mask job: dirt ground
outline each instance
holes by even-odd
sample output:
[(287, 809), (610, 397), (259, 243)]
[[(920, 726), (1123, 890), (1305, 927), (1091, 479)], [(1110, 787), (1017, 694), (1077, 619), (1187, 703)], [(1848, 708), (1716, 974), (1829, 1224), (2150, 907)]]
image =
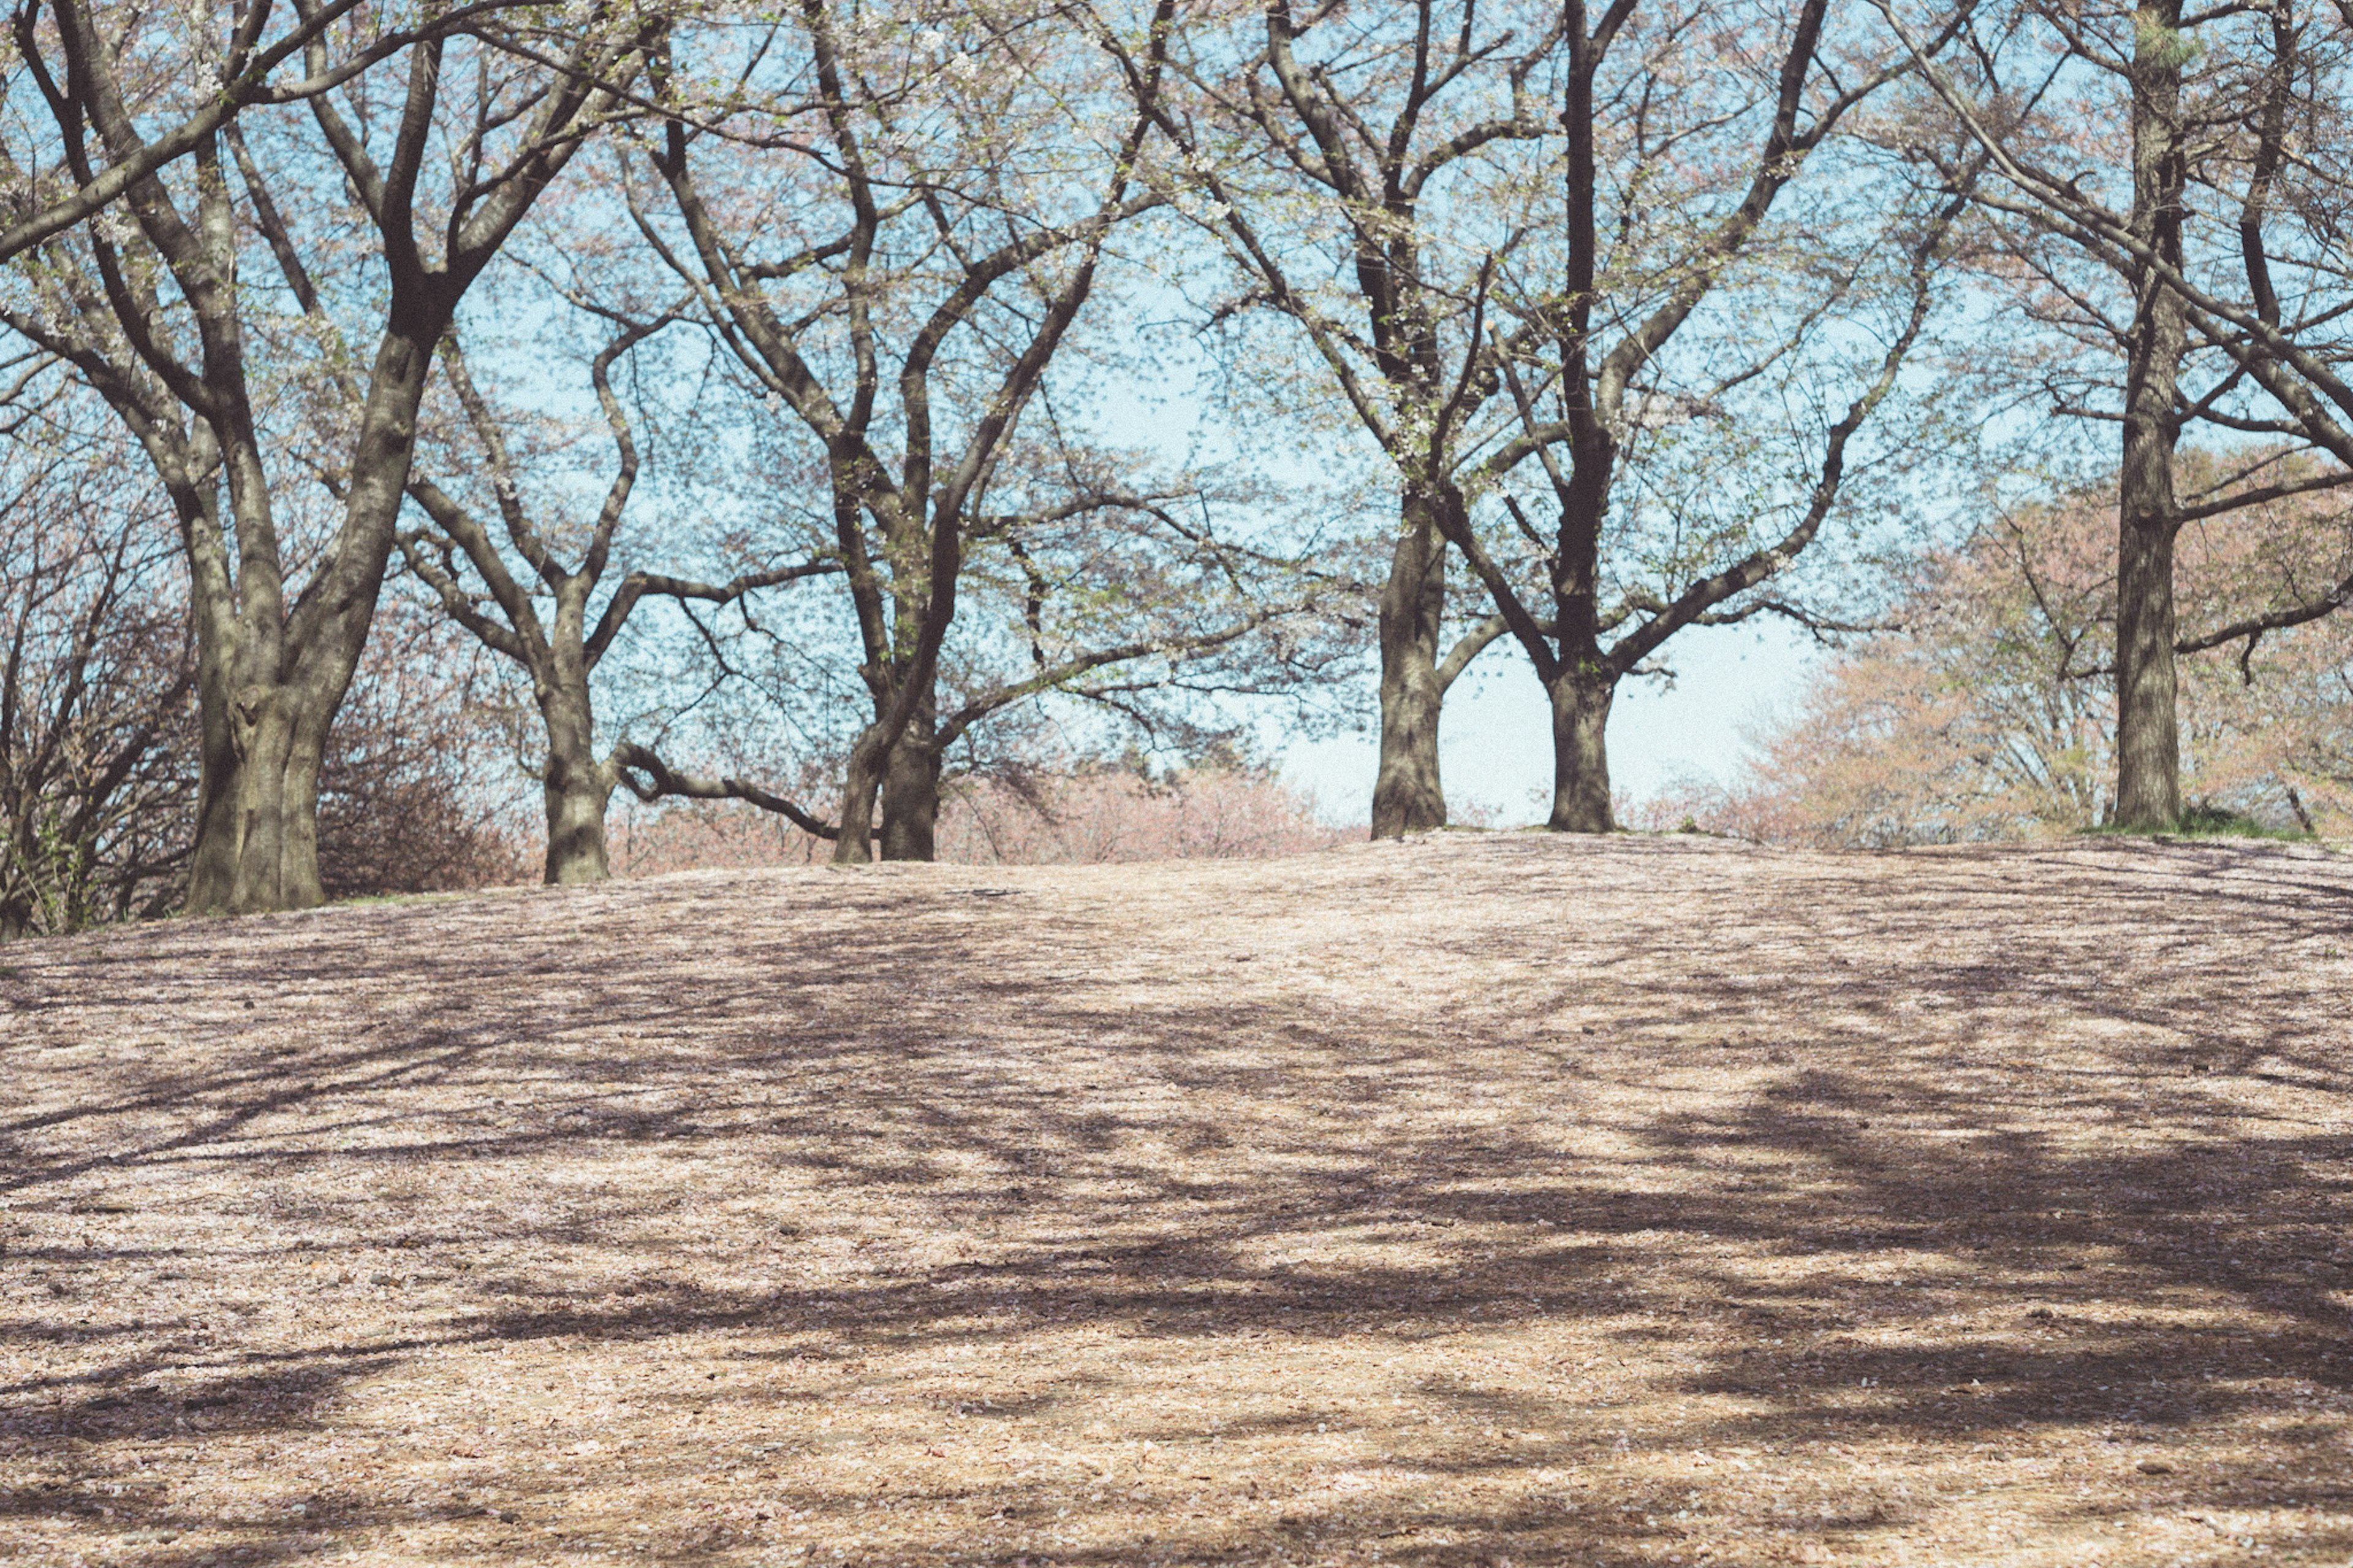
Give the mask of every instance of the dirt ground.
[(161, 926), (0, 949), (0, 1560), (8, 1563), (806, 1564), (2343, 1564), (2353, 1558), (2353, 1139), (2348, 1139), (2353, 860), (2281, 846), (2131, 844), (1872, 856), (1774, 853), (1699, 839), (1448, 835), (1255, 864), (733, 872)]

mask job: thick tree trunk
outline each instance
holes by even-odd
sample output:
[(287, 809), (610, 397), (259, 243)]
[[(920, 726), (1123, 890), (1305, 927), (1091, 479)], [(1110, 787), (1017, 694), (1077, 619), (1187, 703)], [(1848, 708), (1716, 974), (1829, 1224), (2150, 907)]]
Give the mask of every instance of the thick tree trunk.
[[(197, 826), (187, 908), (195, 914), (312, 908), (325, 900), (318, 863), (316, 816), (319, 771), (332, 723), (357, 668), (391, 550), (414, 444), (417, 413), (446, 312), (388, 331), (378, 346), (353, 460), (343, 527), (320, 575), (282, 622), (272, 562), (265, 593), (241, 579), (232, 590), (226, 574), (202, 574), (218, 600), (198, 611), (211, 627), (199, 693), (203, 745)], [(257, 471), (249, 487), (266, 508), (266, 482)]]
[(1547, 827), (1556, 832), (1608, 833), (1615, 829), (1605, 731), (1614, 699), (1616, 677), (1592, 659), (1588, 668), (1566, 669), (1548, 689), (1555, 761), (1555, 789)]
[(1445, 548), (1426, 501), (1409, 496), (1405, 508), (1405, 523), (1393, 551), (1391, 569), (1379, 603), (1380, 729), (1378, 766), (1373, 801), (1371, 833), (1377, 839), (1444, 827), (1448, 816), (1440, 779), (1438, 744), (1443, 690), (1438, 678), (1439, 644), (1444, 606)]
[[(2172, 469), (2179, 432), (2175, 406), (2187, 332), (2182, 302), (2145, 268), (2135, 268), (2136, 312), (2128, 342), (2120, 476), (2116, 628), (2117, 784), (2114, 825), (2129, 829), (2163, 831), (2181, 817), (2173, 559), (2178, 521)], [(2182, 195), (2186, 174), (2179, 112), (2183, 48), (2174, 31), (2179, 21), (2179, 0), (2158, 0), (2137, 15), (2133, 88), (2134, 232), (2168, 261), (2178, 263), (2182, 254)]]
[(928, 696), (920, 703), (886, 762), (881, 789), (881, 859), (932, 862), (934, 857), (940, 760), (933, 742), (936, 726), (936, 698)]
[(543, 875), (547, 886), (597, 883), (610, 877), (606, 817), (615, 780), (595, 755), (591, 699), (584, 679), (577, 687), (551, 686), (540, 702), (549, 744), (543, 789), (547, 834)]
[(324, 901), (317, 862), (315, 813), (318, 761), (312, 748), (298, 743), (297, 692), (285, 685), (252, 684), (218, 704), (218, 722), (206, 722), (199, 793), (198, 840), (193, 858), (188, 906), (192, 912), (213, 913), (309, 908)]

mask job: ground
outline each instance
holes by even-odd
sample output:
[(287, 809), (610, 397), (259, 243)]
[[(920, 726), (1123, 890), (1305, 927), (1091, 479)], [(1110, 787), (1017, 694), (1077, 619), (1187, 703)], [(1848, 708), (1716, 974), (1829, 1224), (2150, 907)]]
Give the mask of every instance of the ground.
[(1447, 835), (1260, 863), (732, 872), (139, 928), (0, 949), (0, 1563), (877, 1564), (2342, 1564), (2353, 1556), (2353, 1151), (2347, 1099), (2353, 861), (2302, 847), (2114, 841), (1870, 856), (1770, 852), (1697, 838)]

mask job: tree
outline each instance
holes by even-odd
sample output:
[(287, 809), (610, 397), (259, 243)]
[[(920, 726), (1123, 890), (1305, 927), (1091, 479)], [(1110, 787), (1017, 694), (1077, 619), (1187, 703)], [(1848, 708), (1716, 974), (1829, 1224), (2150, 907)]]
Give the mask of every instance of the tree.
[[(1472, 491), (1451, 486), (1438, 515), (1535, 667), (1550, 700), (1556, 779), (1547, 826), (1557, 831), (1606, 832), (1614, 827), (1605, 733), (1617, 687), (1683, 627), (1774, 613), (1820, 626), (1820, 619), (1788, 598), (1759, 594), (1816, 542), (1845, 485), (1852, 440), (1889, 396), (1928, 322), (1948, 238), (1974, 171), (1963, 168), (1920, 189), (1896, 158), (1873, 158), (1852, 139), (1837, 163), (1840, 186), (1773, 225), (1774, 209), (1859, 107), (1911, 68), (1902, 53), (1859, 36), (1835, 52), (1826, 37), (1829, 0), (1809, 0), (1791, 17), (1712, 16), (1719, 27), (1745, 18), (1755, 30), (1727, 54), (1729, 83), (1668, 105), (1664, 68), (1700, 15), (1677, 13), (1634, 31), (1640, 7), (1622, 0), (1590, 23), (1581, 5), (1567, 7), (1568, 255), (1563, 291), (1497, 296), (1517, 330), (1496, 337), (1494, 370), (1510, 389), (1524, 428), (1488, 459), (1478, 478), (1501, 484), (1533, 458), (1555, 495), (1558, 521), (1546, 540), (1506, 489), (1501, 499), (1532, 552), (1551, 614), (1541, 618), (1475, 527)], [(1748, 144), (1693, 180), (1691, 141), (1718, 135)], [(1614, 98), (1658, 107), (1609, 136), (1599, 106)], [(1698, 421), (1718, 426), (1706, 446), (1640, 437)], [(1825, 381), (1853, 385), (1841, 413), (1814, 424)], [(1741, 94), (1739, 60), (1773, 60), (1772, 79)], [(1662, 214), (1652, 191), (1681, 177), (1683, 200)], [(1549, 379), (1560, 417), (1542, 422), (1536, 396)], [(1878, 353), (1842, 353), (1840, 337), (1869, 334)], [(1653, 518), (1665, 525), (1644, 547), (1627, 550)], [(1738, 399), (1753, 385), (1769, 391), (1742, 413)], [(1632, 55), (1618, 80), (1607, 68), (1620, 51)], [(1606, 562), (1612, 537), (1631, 561)]]
[[(1741, 787), (1665, 801), (1653, 815), (1663, 824), (1683, 810), (1715, 828), (1776, 841), (1848, 847), (2030, 838), (2114, 823), (2119, 706), (2112, 679), (2122, 622), (2113, 543), (2114, 479), (2003, 510), (1956, 547), (1933, 551), (1915, 563), (1891, 610), (1898, 627), (1866, 638), (1831, 665), (1796, 714), (1757, 741), (1758, 761)], [(2185, 524), (2177, 554), (2181, 727), (2194, 817), (2249, 816), (2307, 831), (2353, 821), (2353, 773), (2342, 738), (2353, 711), (2353, 626), (2314, 616), (2284, 628), (2264, 624), (2313, 600), (2353, 566), (2353, 513), (2321, 491), (2249, 500), (2238, 511)], [(2244, 456), (2184, 448), (2177, 467), (2187, 501), (2247, 497), (2320, 470), (2318, 463), (2288, 456), (2263, 483), (2241, 477)]]
[[(121, 424), (100, 401), (38, 359), (8, 366), (10, 415), (0, 427), (0, 940), (164, 914), (182, 906), (198, 803), (201, 741), (186, 567), (165, 497)], [(375, 628), (321, 761), (321, 882), (331, 897), (470, 886), (508, 879), (511, 860), (496, 792), (483, 775), (491, 737), (465, 708), (470, 671), (442, 626), (396, 614)]]
[[(2116, 819), (2127, 827), (2167, 828), (2182, 814), (2173, 549), (2184, 526), (2262, 501), (2263, 487), (2234, 487), (2191, 505), (2179, 496), (2174, 455), (2192, 426), (2297, 442), (2266, 447), (2273, 463), (2314, 447), (2336, 458), (2294, 481), (2305, 492), (2353, 482), (2353, 394), (2332, 368), (2343, 305), (2342, 221), (2353, 209), (2338, 137), (2346, 90), (2345, 42), (2291, 1), (2186, 12), (2177, 0), (2126, 6), (2025, 5), (1996, 16), (1997, 38), (1973, 40), (1971, 73), (1931, 68), (1929, 79), (1998, 176), (1982, 199), (2014, 225), (2009, 250), (2037, 295), (2030, 309), (2063, 338), (2116, 365), (2114, 376), (2075, 371), (2053, 401), (2062, 412), (2118, 424)], [(2270, 614), (2310, 620), (2343, 603), (2341, 593)]]
[[(1437, 750), (1445, 692), (1504, 626), (1493, 617), (1447, 639), (1445, 488), (1492, 437), (1478, 416), (1500, 387), (1471, 303), (1487, 278), (1505, 268), (1542, 274), (1555, 226), (1546, 194), (1560, 167), (1546, 109), (1533, 84), (1558, 50), (1565, 12), (1553, 5), (1451, 11), (1432, 0), (1379, 17), (1324, 10), (1303, 22), (1281, 1), (1189, 29), (1177, 62), (1187, 92), (1160, 98), (1155, 112), (1200, 195), (1195, 206), (1240, 282), (1213, 301), (1209, 321), (1240, 327), (1254, 313), (1272, 313), (1303, 336), (1307, 356), (1394, 472), (1399, 519), (1378, 601), (1379, 761), (1371, 815), (1377, 837), (1435, 828), (1448, 820)], [(1265, 373), (1295, 409), (1300, 380), (1288, 367)]]
[[(610, 373), (617, 361), (675, 318), (668, 313), (622, 329), (594, 358), (589, 375), (617, 451), (616, 471), (586, 527), (543, 527), (533, 517), (528, 474), (515, 458), (506, 425), (476, 386), (455, 333), (442, 344), (447, 377), (474, 444), (480, 489), (490, 491), (496, 527), (456, 494), (468, 485), (413, 472), (407, 489), (428, 521), (400, 534), (403, 559), (456, 622), (528, 676), (545, 736), (540, 770), (546, 822), (544, 880), (551, 885), (599, 881), (610, 874), (605, 827), (608, 800), (631, 765), (656, 777), (678, 777), (643, 745), (625, 744), (598, 758), (592, 680), (596, 668), (648, 595), (723, 606), (762, 589), (841, 569), (825, 557), (711, 583), (638, 568), (628, 571), (591, 617), (592, 602), (605, 577), (639, 468), (639, 451)], [(566, 534), (586, 539), (571, 565), (560, 553)], [(507, 563), (509, 550), (524, 564), (520, 574)]]
[[(78, 237), (54, 237), (18, 262), (19, 292), (0, 319), (75, 367), (138, 438), (173, 503), (188, 563), (198, 649), (203, 773), (187, 904), (196, 912), (301, 907), (322, 900), (316, 820), (319, 768), (335, 712), (356, 668), (397, 527), (421, 400), (435, 351), (467, 289), (607, 113), (645, 51), (648, 29), (628, 12), (599, 5), (575, 26), (555, 10), (483, 18), (406, 46), (401, 90), (382, 94), (372, 74), (307, 98), (309, 130), (290, 115), (245, 120), (198, 138), (188, 172), (149, 173), (127, 186), (129, 218), (95, 223)], [(19, 30), (75, 181), (98, 179), (92, 142), (125, 167), (148, 155), (128, 104), (142, 85), (75, 11), (47, 34)], [(297, 416), (277, 389), (303, 380), (328, 412), (312, 419), (302, 484), (324, 482), (340, 512), (299, 590), (282, 525), (295, 513), (294, 480), (274, 458)], [(283, 289), (258, 287), (241, 274), (255, 250), (274, 258)], [(311, 76), (328, 75), (328, 29), (304, 44)], [(437, 207), (424, 195), (428, 165), (447, 168), (450, 184)], [(352, 205), (325, 197), (340, 183)]]
[[(839, 822), (819, 825), (846, 863), (869, 858), (879, 797), (883, 858), (930, 858), (944, 750), (984, 717), (1043, 691), (1082, 689), (1097, 671), (1229, 646), (1281, 616), (1280, 607), (1251, 607), (1211, 624), (1073, 647), (1045, 628), (1052, 577), (1030, 545), (1071, 522), (1113, 517), (1165, 522), (1191, 562), (1217, 571), (1236, 559), (1214, 536), (1173, 521), (1164, 495), (1132, 486), (1063, 440), (1026, 443), (1020, 427), (1092, 292), (1114, 232), (1165, 201), (1145, 157), (1175, 5), (1162, 0), (1118, 53), (1071, 49), (1065, 15), (1052, 5), (952, 6), (881, 20), (812, 0), (750, 41), (681, 28), (666, 39), (654, 80), (670, 117), (624, 180), (630, 209), (656, 256), (692, 289), (714, 339), (751, 387), (797, 426), (820, 458), (827, 527), (852, 615), (868, 716), (846, 754)], [(1031, 668), (942, 711), (941, 666), (971, 552), (993, 549), (1040, 569), (1023, 572)], [(754, 798), (753, 785), (648, 771), (653, 791)], [(727, 81), (724, 99), (705, 102), (690, 82)]]
[[(100, 214), (137, 184), (195, 152), (248, 108), (294, 103), (332, 90), (418, 41), (441, 35), (518, 0), (481, 0), (467, 6), (437, 8), (416, 27), (355, 32), (344, 58), (330, 60), (318, 47), (365, 9), (358, 0), (297, 6), (282, 31), (271, 37), (270, 23), (280, 14), (272, 0), (256, 0), (231, 12), (92, 8), (77, 0), (49, 0), (58, 37), (88, 40), (115, 67), (143, 58), (150, 68), (131, 112), (166, 118), (164, 127), (122, 146), (109, 138), (97, 165), (77, 145), (81, 130), (47, 114), (58, 91), (39, 41), (43, 5), (26, 0), (12, 16), (11, 37), (17, 47), (0, 68), (0, 100), (18, 110), (19, 146), (0, 145), (0, 185), (11, 212), (0, 234), (0, 262), (5, 262)], [(280, 68), (300, 59), (310, 73), (289, 82), (276, 78)], [(227, 24), (220, 38), (209, 32), (220, 21)]]
[(158, 499), (125, 468), (127, 441), (37, 357), (5, 367), (16, 395), (0, 436), (0, 939), (58, 932), (170, 909), (183, 889), (187, 850), (184, 831), (195, 790), (195, 656), (185, 624), (183, 582)]

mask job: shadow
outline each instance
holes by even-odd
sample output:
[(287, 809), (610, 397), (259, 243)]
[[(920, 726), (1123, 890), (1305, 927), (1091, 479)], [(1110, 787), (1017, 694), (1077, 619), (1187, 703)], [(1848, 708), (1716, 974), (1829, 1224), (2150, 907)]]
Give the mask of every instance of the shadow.
[[(2340, 1015), (2353, 876), (2337, 858), (2256, 847), (2129, 844), (1869, 857), (1499, 837), (1173, 872), (923, 869), (698, 874), (588, 890), (136, 930), (13, 948), (5, 1062), (19, 1100), (0, 1116), (0, 1263), (19, 1284), (0, 1309), (0, 1439), (31, 1468), (0, 1492), (0, 1555), (100, 1535), (154, 1563), (290, 1560), (372, 1541), (441, 1562), (538, 1562), (574, 1552), (685, 1563), (1315, 1561), (1772, 1563), (2121, 1549), (2125, 1561), (2293, 1561), (2353, 1548), (2346, 1034)], [(357, 1432), (377, 1446), (380, 1476), (320, 1460)], [(227, 1453), (250, 1478), (226, 1509), (181, 1501), (220, 1485)], [(411, 1420), (390, 1390), (431, 1384), (438, 1403)]]

